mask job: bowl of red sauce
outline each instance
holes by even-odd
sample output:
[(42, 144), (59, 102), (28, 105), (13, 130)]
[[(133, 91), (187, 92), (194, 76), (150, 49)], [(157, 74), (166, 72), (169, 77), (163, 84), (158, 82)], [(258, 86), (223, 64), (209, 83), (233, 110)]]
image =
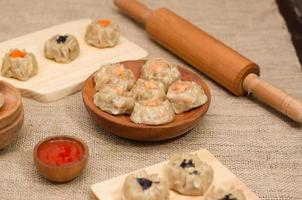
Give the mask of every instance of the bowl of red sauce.
[(75, 137), (69, 136), (51, 136), (53, 137), (48, 137), (41, 141), (35, 146), (33, 154), (35, 164), (38, 171), (45, 177), (49, 180), (53, 182), (64, 183), (72, 180), (78, 176), (83, 170), (86, 166), (88, 161), (89, 153), (88, 147), (82, 140)]

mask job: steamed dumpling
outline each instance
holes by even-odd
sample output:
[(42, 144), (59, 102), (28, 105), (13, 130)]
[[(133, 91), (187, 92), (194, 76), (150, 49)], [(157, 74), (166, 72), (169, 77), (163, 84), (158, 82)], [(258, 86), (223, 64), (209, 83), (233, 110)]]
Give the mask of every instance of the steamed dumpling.
[(68, 34), (66, 35), (56, 35), (50, 38), (45, 44), (44, 49), (44, 53), (46, 58), (51, 59), (59, 63), (68, 63), (72, 61), (79, 56), (80, 51), (80, 47), (78, 42), (75, 36)]
[[(234, 188), (229, 187), (225, 187), (226, 183), (224, 186), (224, 189), (220, 188), (219, 188), (212, 186), (207, 193), (204, 198), (204, 200), (246, 200), (246, 198), (242, 190), (241, 190)], [(225, 189), (226, 188), (228, 189)]]
[(131, 90), (135, 83), (135, 77), (134, 73), (130, 70), (125, 68), (123, 64), (117, 63), (113, 63), (115, 64), (106, 64), (100, 67), (100, 69), (96, 72), (94, 76), (95, 88), (97, 91), (101, 89), (104, 85), (108, 84), (112, 84), (117, 85), (125, 90)]
[(165, 91), (165, 87), (163, 83), (158, 81), (152, 80), (147, 81), (142, 79), (138, 79), (135, 85), (131, 91), (134, 98), (138, 101), (149, 100), (153, 99), (164, 100), (166, 97)]
[(176, 64), (171, 63), (168, 61), (164, 59), (158, 58), (154, 58), (156, 59), (151, 59), (146, 62), (142, 67), (141, 78), (147, 80), (154, 80), (163, 82), (167, 88), (173, 83), (181, 78), (181, 75), (178, 69)]
[(126, 114), (130, 114), (133, 109), (134, 103), (135, 102), (133, 98), (128, 94), (130, 93), (126, 91), (122, 88), (116, 85), (112, 85), (108, 84), (103, 87), (100, 91), (95, 94), (94, 99), (94, 104), (102, 110), (108, 113), (115, 115)]
[(100, 48), (111, 47), (115, 46), (118, 42), (120, 37), (120, 33), (119, 28), (116, 24), (113, 24), (110, 20), (104, 19), (100, 20), (97, 20), (93, 21), (90, 25), (89, 24), (86, 31), (85, 38), (86, 42), (91, 45)]
[(169, 88), (167, 95), (167, 97), (172, 104), (174, 110), (176, 114), (179, 114), (200, 106), (206, 103), (208, 99), (204, 91), (200, 85), (195, 82), (191, 81), (181, 81), (179, 80), (172, 84)]
[(170, 184), (170, 188), (182, 194), (186, 195), (195, 196), (204, 195), (213, 181), (213, 176), (214, 172), (211, 166), (204, 162), (200, 160), (198, 156), (194, 154), (182, 154), (173, 156), (164, 169), (165, 175)]
[(175, 116), (171, 103), (167, 100), (163, 101), (157, 100), (146, 100), (148, 101), (144, 101), (136, 102), (132, 113), (130, 118), (134, 123), (152, 125), (159, 125), (168, 123), (174, 120)]
[(7, 53), (5, 55), (2, 62), (1, 73), (2, 76), (10, 78), (14, 78), (20, 80), (25, 81), (27, 80), (38, 73), (38, 64), (34, 54), (24, 51), (22, 51), (18, 49), (15, 49), (11, 50)]
[(159, 177), (157, 174), (148, 175), (146, 171), (141, 171), (126, 177), (122, 190), (122, 199), (125, 200), (168, 200), (169, 198), (169, 188), (167, 182)]

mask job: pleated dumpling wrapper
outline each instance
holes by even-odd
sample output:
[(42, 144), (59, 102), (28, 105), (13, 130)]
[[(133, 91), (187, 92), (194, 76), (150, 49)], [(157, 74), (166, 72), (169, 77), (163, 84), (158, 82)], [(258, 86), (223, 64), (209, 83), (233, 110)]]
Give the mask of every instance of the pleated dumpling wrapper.
[(78, 41), (75, 36), (68, 34), (66, 35), (56, 35), (52, 37), (47, 41), (46, 42), (44, 48), (44, 53), (46, 58), (51, 59), (59, 63), (69, 63), (78, 57), (80, 52), (80, 47)]
[(172, 107), (171, 103), (167, 100), (163, 101), (157, 100), (145, 100), (147, 101), (142, 101), (136, 102), (132, 113), (130, 117), (131, 121), (135, 122), (134, 123), (150, 125), (159, 125), (168, 123), (173, 121), (175, 117), (175, 114)]
[(100, 91), (95, 94), (94, 99), (94, 104), (102, 110), (110, 114), (114, 115), (129, 114), (132, 112), (134, 105), (135, 102), (133, 98), (128, 94), (130, 93), (124, 90), (124, 89), (116, 85), (107, 84)]
[(166, 177), (169, 182), (170, 188), (181, 194), (193, 196), (197, 196), (204, 195), (213, 181), (214, 172), (211, 166), (204, 162), (200, 160), (198, 156), (194, 154), (181, 154), (173, 156), (169, 161), (165, 166), (164, 169), (164, 173)]
[(115, 64), (105, 64), (100, 67), (100, 68), (94, 75), (95, 88), (97, 91), (101, 89), (104, 85), (109, 84), (119, 85), (119, 86), (125, 90), (130, 90), (134, 86), (136, 79), (135, 81), (135, 76), (133, 72), (129, 69), (126, 69), (123, 64), (117, 63), (113, 63)]
[(38, 73), (39, 70), (37, 61), (33, 53), (31, 53), (17, 49), (13, 49), (6, 53), (5, 55), (2, 62), (1, 73), (2, 76), (10, 78), (14, 78), (22, 81), (26, 81), (27, 80)]
[(176, 114), (179, 114), (200, 106), (206, 103), (208, 99), (204, 91), (200, 85), (195, 82), (191, 81), (181, 81), (179, 80), (172, 84), (169, 88), (167, 93), (167, 97), (172, 104), (174, 110)]
[(92, 21), (92, 23), (88, 25), (85, 36), (85, 39), (87, 43), (95, 47), (100, 48), (112, 47), (117, 45), (119, 41), (120, 35), (120, 31), (118, 26), (107, 19), (102, 19), (100, 20), (96, 20)]
[(204, 198), (204, 200), (218, 200), (216, 199), (223, 200), (246, 200), (246, 198), (242, 190), (238, 189), (227, 184), (225, 184), (223, 185), (224, 189), (213, 186), (211, 186), (209, 190), (206, 194)]
[(142, 67), (141, 78), (147, 80), (154, 80), (163, 82), (167, 88), (173, 83), (181, 78), (181, 75), (178, 69), (177, 65), (167, 60), (160, 58), (154, 58), (156, 59), (151, 59), (147, 61), (146, 62)]
[(148, 80), (138, 79), (136, 83), (131, 91), (133, 96), (137, 101), (152, 100), (152, 99), (165, 100), (166, 98), (165, 87), (163, 83), (159, 81), (152, 80), (146, 81)]
[(128, 176), (127, 176), (123, 185), (122, 192), (122, 200), (168, 200), (169, 198), (169, 189), (168, 184), (165, 180), (160, 178), (157, 174), (154, 174), (148, 175), (146, 171), (140, 171), (136, 173)]

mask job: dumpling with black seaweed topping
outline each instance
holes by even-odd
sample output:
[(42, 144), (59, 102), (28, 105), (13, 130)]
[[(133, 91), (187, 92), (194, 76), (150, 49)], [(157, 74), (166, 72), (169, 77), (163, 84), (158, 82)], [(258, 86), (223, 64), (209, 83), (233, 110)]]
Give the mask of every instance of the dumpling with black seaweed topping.
[(45, 44), (44, 49), (44, 53), (46, 58), (54, 60), (59, 63), (68, 63), (72, 61), (79, 56), (80, 51), (80, 47), (78, 41), (75, 36), (68, 34), (66, 35), (56, 35), (50, 38)]
[(164, 169), (164, 173), (170, 185), (170, 188), (175, 191), (185, 195), (196, 196), (204, 195), (212, 183), (213, 177), (214, 172), (211, 166), (204, 162), (200, 160), (198, 156), (194, 154), (181, 154), (173, 156), (169, 161), (165, 166)]
[(27, 80), (38, 73), (39, 69), (38, 68), (38, 64), (36, 58), (33, 53), (31, 53), (17, 49), (13, 49), (6, 53), (5, 55), (2, 62), (1, 73), (2, 76), (10, 78), (14, 78), (22, 81), (26, 81)]
[(134, 174), (127, 176), (123, 185), (122, 192), (122, 200), (168, 200), (169, 198), (169, 189), (168, 184), (165, 180), (160, 178), (157, 174), (154, 174), (148, 175), (146, 171), (141, 171)]
[(118, 26), (107, 19), (99, 19), (101, 20), (96, 20), (92, 21), (92, 23), (88, 25), (85, 36), (85, 41), (89, 44), (95, 47), (100, 48), (111, 47), (116, 46), (118, 42), (120, 37), (120, 33), (119, 28)]
[(212, 186), (206, 194), (204, 198), (204, 200), (246, 200), (246, 198), (242, 190), (238, 189), (237, 189), (234, 187), (228, 186), (230, 187), (227, 187), (225, 186), (229, 184), (224, 184), (224, 189), (216, 187), (217, 186)]

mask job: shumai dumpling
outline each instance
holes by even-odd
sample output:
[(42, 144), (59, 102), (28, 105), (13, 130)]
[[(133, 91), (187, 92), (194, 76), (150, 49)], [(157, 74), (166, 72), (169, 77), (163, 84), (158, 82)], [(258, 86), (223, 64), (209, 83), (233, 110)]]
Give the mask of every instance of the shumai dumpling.
[(169, 88), (167, 93), (167, 97), (172, 104), (174, 110), (176, 114), (179, 114), (200, 106), (206, 103), (208, 99), (204, 91), (200, 85), (195, 82), (191, 81), (181, 81), (179, 80), (172, 84)]
[(129, 69), (126, 69), (123, 64), (117, 63), (113, 63), (115, 64), (106, 64), (100, 67), (100, 69), (96, 72), (94, 76), (95, 88), (96, 90), (100, 90), (104, 85), (109, 84), (113, 84), (118, 85), (124, 89), (127, 90), (131, 90), (135, 83), (135, 76), (133, 72)]
[(88, 26), (86, 31), (85, 38), (86, 42), (91, 45), (100, 48), (111, 47), (116, 46), (118, 42), (120, 37), (120, 33), (119, 28), (116, 24), (113, 24), (110, 20), (106, 19), (101, 19), (103, 20), (95, 20), (89, 25)]
[[(206, 194), (204, 198), (206, 200), (246, 200), (246, 198), (242, 190), (234, 188), (230, 188), (226, 189), (218, 188), (214, 186), (212, 186)], [(224, 186), (225, 188), (225, 185)]]
[(103, 87), (100, 91), (95, 94), (94, 99), (94, 104), (102, 110), (108, 113), (115, 115), (126, 114), (130, 114), (133, 109), (135, 101), (134, 100), (129, 94), (130, 93), (126, 91), (122, 88), (116, 85), (112, 85), (108, 84)]
[(150, 100), (152, 99), (165, 100), (166, 96), (165, 91), (165, 87), (163, 83), (158, 81), (152, 80), (147, 81), (142, 79), (138, 79), (136, 83), (131, 91), (134, 98), (138, 101)]
[(214, 171), (211, 166), (204, 162), (200, 160), (198, 156), (194, 154), (180, 154), (175, 156), (171, 158), (167, 165), (165, 166), (164, 171), (166, 177), (170, 184), (170, 188), (180, 193), (181, 194), (193, 196), (197, 196), (205, 194), (211, 184), (212, 184)]
[(24, 51), (22, 51), (18, 49), (14, 49), (12, 50), (11, 50), (7, 53), (5, 55), (2, 62), (1, 75), (5, 77), (18, 79), (19, 80), (25, 81), (27, 80), (38, 73), (38, 64), (34, 54)]
[(44, 53), (46, 58), (54, 60), (59, 63), (68, 63), (72, 61), (79, 56), (80, 51), (80, 47), (78, 41), (75, 36), (68, 34), (66, 35), (56, 35), (50, 38), (45, 44), (44, 49)]
[(171, 103), (167, 100), (163, 101), (157, 100), (148, 100), (146, 101), (142, 101), (136, 102), (132, 113), (130, 117), (131, 121), (135, 122), (133, 123), (152, 125), (159, 125), (168, 123), (174, 120), (175, 116)]
[(154, 58), (156, 59), (151, 59), (146, 62), (142, 67), (141, 78), (145, 79), (146, 80), (154, 80), (163, 82), (167, 88), (173, 83), (181, 78), (181, 75), (178, 69), (176, 64), (171, 63), (168, 61), (164, 59), (158, 58)]
[(127, 176), (123, 185), (122, 192), (122, 199), (125, 200), (168, 200), (169, 198), (169, 188), (167, 182), (159, 177), (157, 174), (148, 175), (146, 171), (141, 171), (134, 174)]

